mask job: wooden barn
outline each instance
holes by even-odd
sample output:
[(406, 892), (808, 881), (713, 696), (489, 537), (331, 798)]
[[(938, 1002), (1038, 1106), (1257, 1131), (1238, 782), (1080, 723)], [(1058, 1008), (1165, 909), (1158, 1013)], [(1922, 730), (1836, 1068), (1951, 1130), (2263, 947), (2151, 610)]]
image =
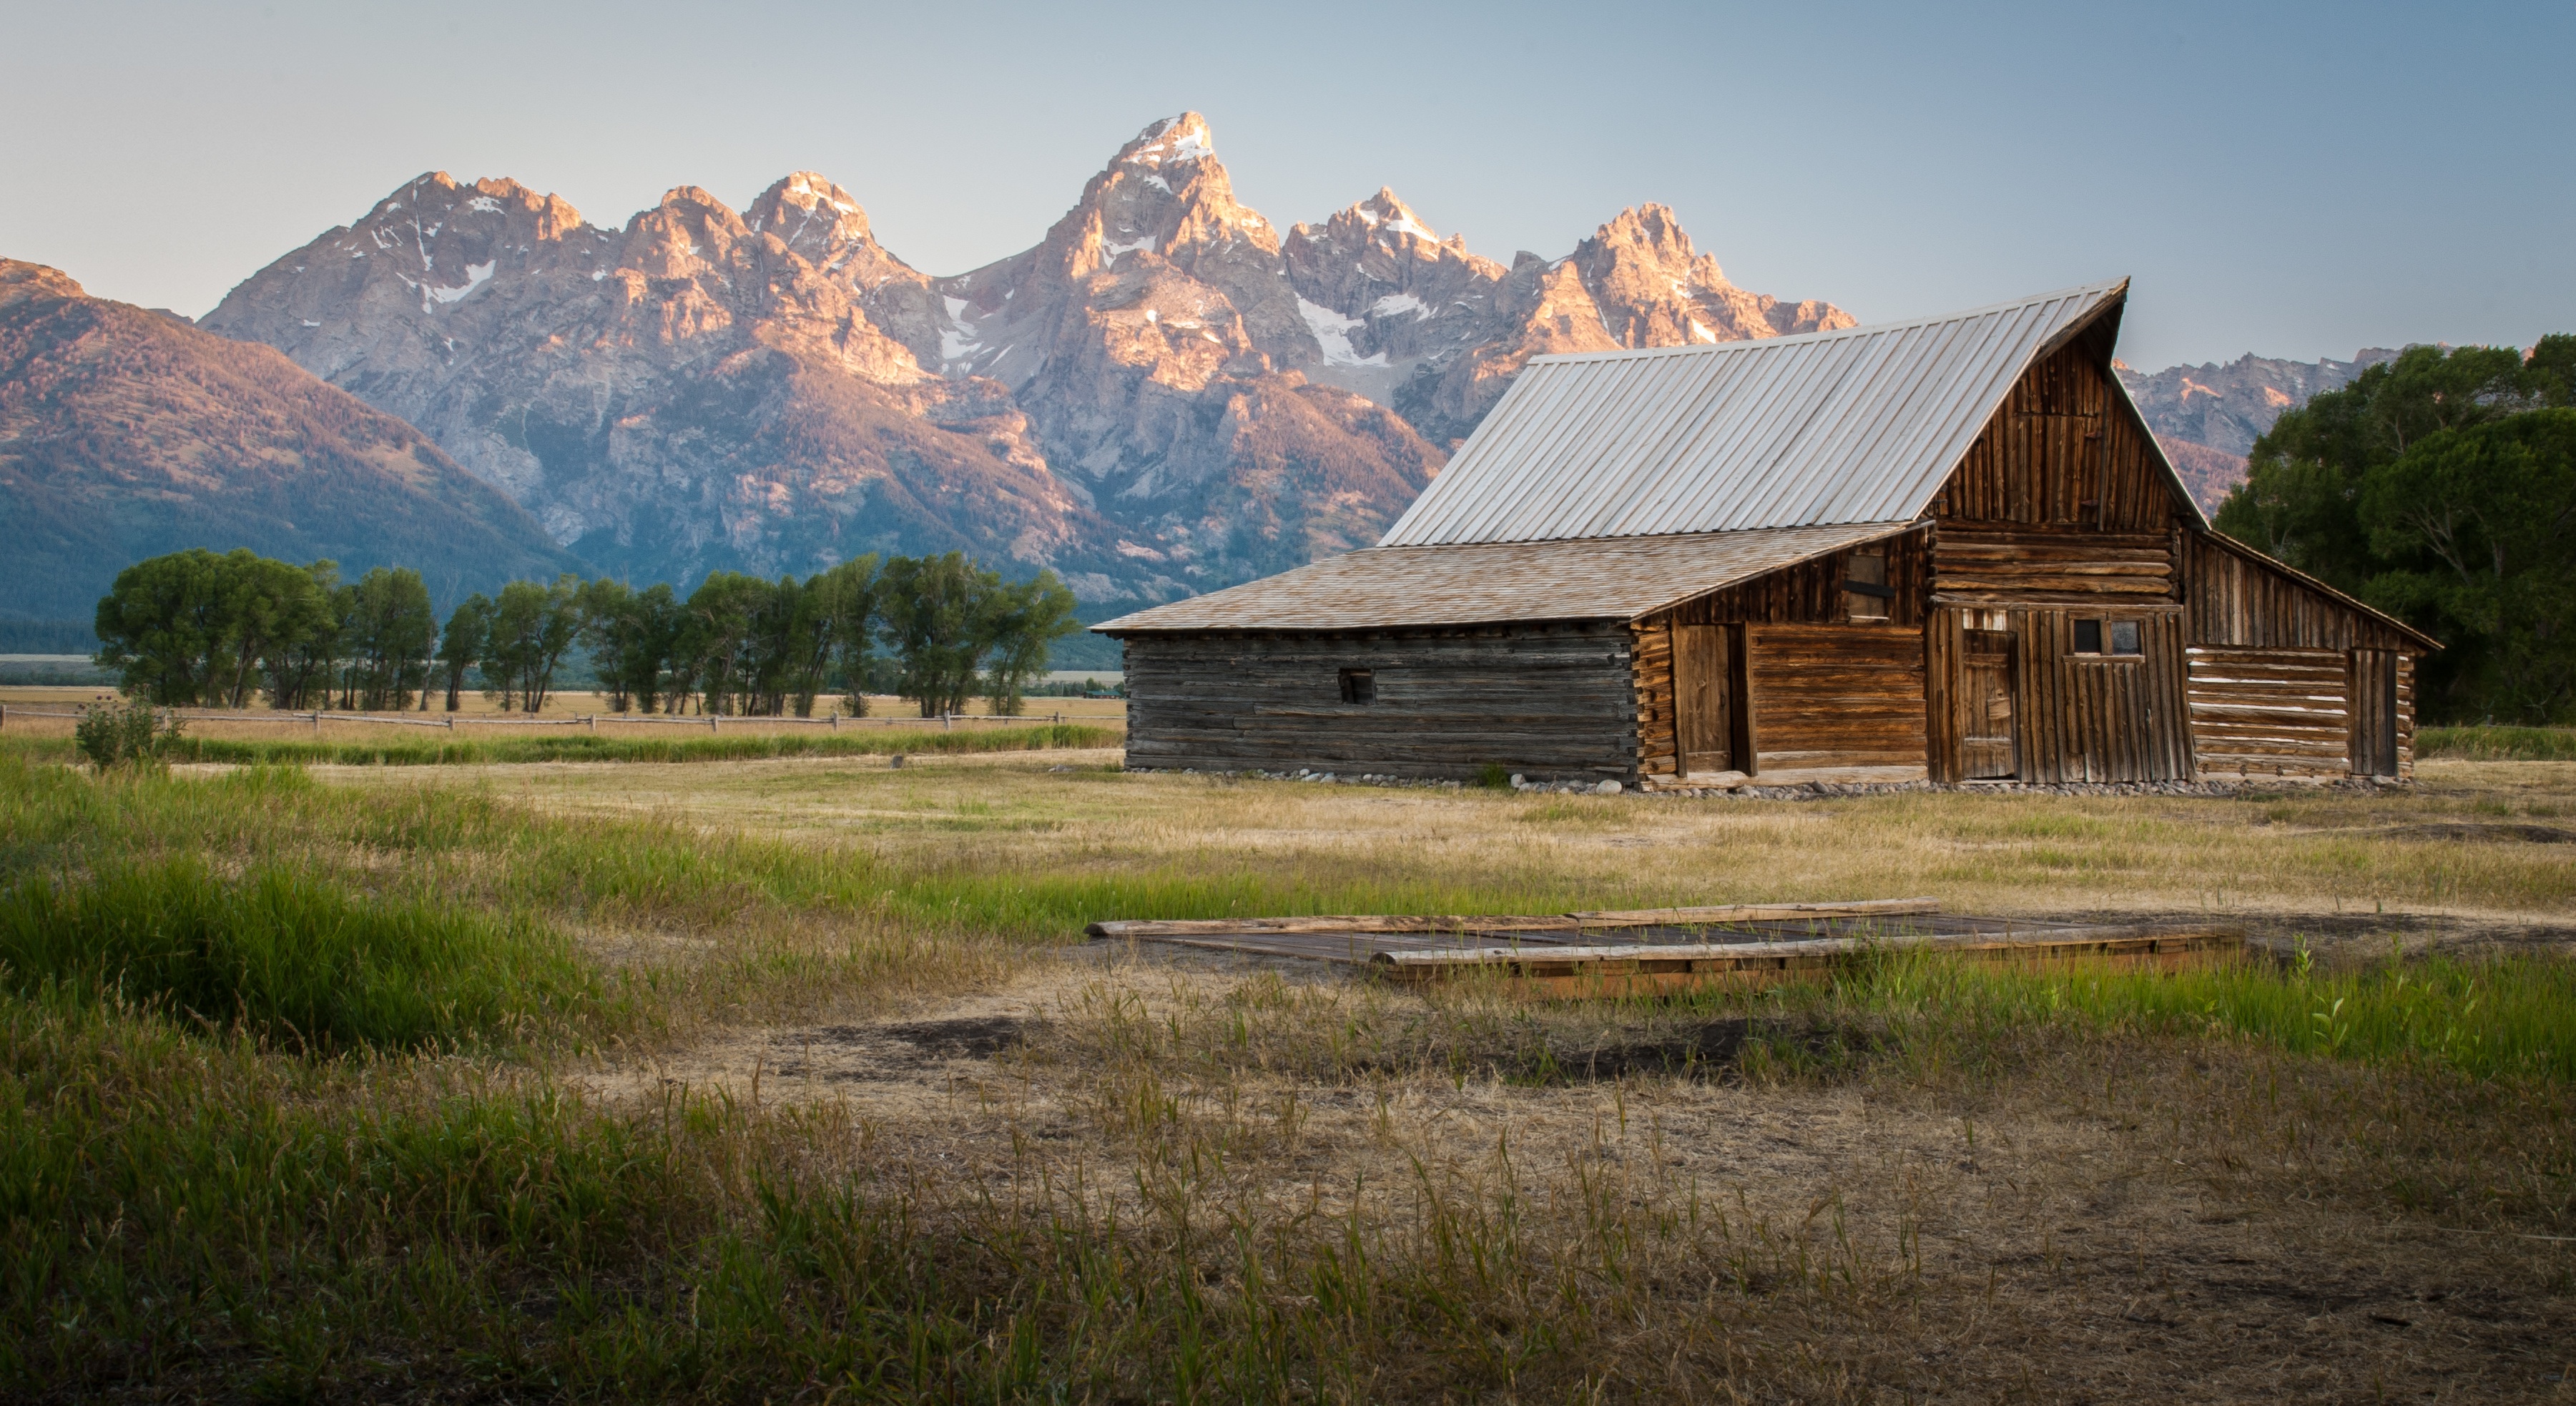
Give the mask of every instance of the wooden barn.
[(2052, 783), (2410, 774), (2415, 658), (2437, 642), (2210, 529), (2111, 371), (2125, 280), (1933, 319), (1762, 341), (1535, 359), (1443, 472), (1375, 547), (1094, 626), (1125, 644), (1131, 766), (1467, 778), (1495, 765), (1537, 781), (1611, 781), (1650, 788), (1907, 781)]

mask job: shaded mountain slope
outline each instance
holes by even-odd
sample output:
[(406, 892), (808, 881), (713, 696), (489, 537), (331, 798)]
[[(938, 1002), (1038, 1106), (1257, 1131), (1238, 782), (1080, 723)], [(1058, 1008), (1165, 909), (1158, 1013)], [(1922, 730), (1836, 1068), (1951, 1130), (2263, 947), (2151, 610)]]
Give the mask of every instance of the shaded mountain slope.
[(242, 547), (289, 560), (336, 559), (346, 574), (384, 563), (416, 566), (443, 600), (517, 576), (547, 577), (579, 564), (506, 496), (468, 474), (411, 425), (317, 379), (269, 347), (228, 340), (164, 314), (87, 296), (74, 280), (48, 267), (0, 259), (0, 531), (9, 565), (0, 575), (0, 612), (22, 618), (86, 619), (120, 568), (141, 557), (196, 546), (219, 550)]

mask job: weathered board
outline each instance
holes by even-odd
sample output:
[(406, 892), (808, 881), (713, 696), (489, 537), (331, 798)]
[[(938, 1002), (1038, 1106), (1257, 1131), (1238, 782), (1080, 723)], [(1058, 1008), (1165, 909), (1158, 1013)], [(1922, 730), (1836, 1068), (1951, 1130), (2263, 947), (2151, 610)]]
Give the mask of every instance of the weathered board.
[(2352, 771), (2353, 724), (2346, 654), (2331, 649), (2221, 648), (2194, 646), (2188, 651), (2191, 720), (2200, 771), (2218, 775), (2331, 776)]
[[(1294, 769), (1461, 779), (1491, 764), (1542, 779), (1633, 779), (1637, 727), (1628, 631), (1619, 622), (1386, 632), (1143, 634), (1126, 640), (1130, 765), (1210, 771)], [(1345, 700), (1343, 671), (1367, 671), (1367, 701)]]
[(2240, 948), (2240, 930), (2209, 924), (2077, 923), (1941, 914), (1929, 900), (1885, 900), (1840, 904), (1789, 904), (1522, 916), (1349, 916), (1095, 923), (1091, 935), (1251, 955), (1362, 965), (1392, 980), (1419, 982), (1483, 975), (1502, 978), (1524, 994), (1572, 997), (1655, 994), (1701, 986), (1748, 987), (1827, 976), (1841, 968), (1904, 951), (1931, 951), (1970, 959), (2047, 965), (2084, 961), (2172, 968)]

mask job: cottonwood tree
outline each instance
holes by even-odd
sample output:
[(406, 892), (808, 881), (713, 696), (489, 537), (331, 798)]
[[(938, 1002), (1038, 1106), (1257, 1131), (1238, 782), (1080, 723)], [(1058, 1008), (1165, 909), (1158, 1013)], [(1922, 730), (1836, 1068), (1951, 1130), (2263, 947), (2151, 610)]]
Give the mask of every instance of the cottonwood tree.
[(988, 645), (990, 599), (1002, 587), (998, 575), (975, 566), (960, 553), (951, 552), (935, 558), (894, 558), (883, 569), (880, 607), (884, 639), (900, 663), (898, 691), (927, 717), (960, 712), (974, 692), (978, 670)]
[(419, 573), (410, 569), (377, 567), (340, 591), (335, 602), (341, 622), (343, 706), (367, 710), (408, 709), (416, 691), (425, 696), (439, 633), (430, 594)]
[(2510, 348), (2414, 348), (2283, 416), (2252, 448), (2248, 479), (2221, 506), (2214, 525), (2299, 569), (2411, 621), (2445, 641), (2445, 649), (2422, 660), (2419, 693), (2428, 719), (2502, 717), (2530, 721), (2562, 719), (2576, 711), (2576, 683), (2562, 657), (2576, 624), (2567, 597), (2564, 413), (2576, 406), (2576, 335), (2544, 337), (2528, 356)]
[(494, 603), (480, 592), (471, 595), (452, 612), (442, 633), (437, 657), (445, 678), (445, 711), (452, 713), (459, 711), (464, 675), (480, 662), (487, 644)]
[(578, 638), (581, 625), (578, 578), (566, 573), (549, 586), (530, 581), (514, 581), (505, 586), (494, 603), (483, 659), (486, 695), (497, 697), (505, 712), (514, 707), (529, 713), (541, 711), (551, 693), (554, 673)]
[(1030, 681), (1045, 670), (1052, 642), (1078, 629), (1075, 617), (1077, 605), (1073, 594), (1049, 571), (1041, 571), (1034, 579), (991, 592), (984, 611), (988, 658), (984, 690), (994, 714), (1015, 717), (1025, 709), (1024, 691)]

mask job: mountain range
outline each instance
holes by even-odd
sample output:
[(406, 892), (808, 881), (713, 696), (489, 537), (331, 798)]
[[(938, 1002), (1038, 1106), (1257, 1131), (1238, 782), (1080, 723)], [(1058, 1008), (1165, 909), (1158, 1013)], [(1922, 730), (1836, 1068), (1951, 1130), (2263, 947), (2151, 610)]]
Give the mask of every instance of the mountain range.
[[(1205, 120), (1188, 113), (1151, 125), (1115, 153), (1034, 246), (977, 270), (925, 274), (879, 243), (855, 195), (812, 171), (783, 176), (739, 211), (688, 185), (612, 228), (514, 180), (425, 174), (243, 281), (199, 322), (86, 297), (62, 274), (17, 264), (0, 289), (0, 522), (65, 566), (0, 585), (0, 615), (84, 615), (117, 564), (174, 545), (248, 545), (277, 556), (421, 564), (442, 592), (573, 567), (686, 586), (715, 569), (804, 574), (864, 552), (965, 551), (1014, 575), (1053, 568), (1096, 615), (1228, 585), (1372, 542), (1430, 480), (1533, 355), (1774, 337), (1856, 325), (1841, 308), (1738, 289), (1662, 205), (1624, 209), (1562, 257), (1482, 258), (1383, 188), (1319, 221), (1281, 228), (1237, 200)], [(2389, 353), (2345, 363), (2261, 360), (2122, 376), (2206, 505), (2242, 478), (2246, 448), (2283, 411)]]
[(1009, 570), (1055, 569), (1092, 606), (1163, 600), (1240, 581), (1372, 541), (1438, 470), (1531, 354), (1765, 337), (1853, 324), (1840, 309), (1738, 290), (1660, 205), (1625, 210), (1565, 257), (1496, 263), (1436, 234), (1390, 190), (1285, 232), (1237, 200), (1204, 119), (1186, 114), (1151, 125), (1116, 153), (1033, 248), (954, 277), (926, 275), (880, 244), (851, 193), (814, 172), (784, 176), (739, 212), (697, 187), (680, 187), (613, 230), (516, 181), (425, 175), (243, 282), (201, 321), (206, 330), (275, 347), (320, 378), (422, 428), (463, 466), (528, 509), (556, 541), (606, 572), (685, 582), (714, 569), (805, 573), (866, 551), (963, 549)]
[(2312, 396), (2347, 385), (2370, 365), (2396, 357), (2394, 349), (2362, 349), (2351, 362), (2328, 359), (2307, 363), (2246, 355), (2226, 365), (2176, 366), (2156, 373), (2141, 373), (2120, 363), (2114, 367), (2195, 498), (2211, 512), (2247, 474), (2247, 457), (2255, 441), (2287, 411), (2305, 404)]

